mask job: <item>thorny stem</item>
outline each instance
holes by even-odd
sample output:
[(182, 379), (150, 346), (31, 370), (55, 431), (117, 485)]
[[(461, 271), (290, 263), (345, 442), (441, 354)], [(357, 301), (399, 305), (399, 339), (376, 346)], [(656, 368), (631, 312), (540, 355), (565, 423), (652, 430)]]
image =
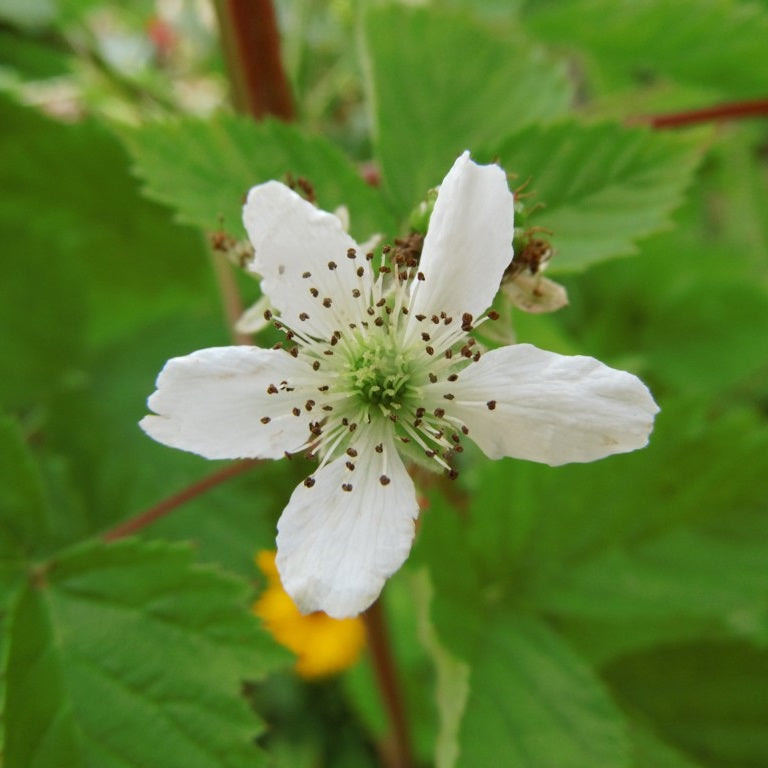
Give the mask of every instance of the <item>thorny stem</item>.
[(754, 117), (768, 117), (768, 99), (759, 99), (750, 101), (734, 102), (698, 109), (637, 118), (637, 122), (644, 122), (657, 129), (673, 128), (713, 121), (742, 119)]
[(261, 461), (253, 459), (247, 459), (230, 464), (156, 504), (143, 512), (105, 532), (102, 536), (102, 540), (106, 542), (112, 542), (136, 533), (160, 519), (182, 505), (201, 495), (216, 486), (256, 466)]
[(384, 744), (382, 757), (386, 762), (387, 768), (411, 768), (414, 764), (410, 743), (408, 720), (403, 704), (404, 698), (401, 692), (384, 613), (379, 599), (364, 614), (373, 666), (377, 683), (392, 727), (391, 744)]
[(233, 101), (237, 110), (258, 119), (272, 115), (288, 121), (294, 118), (294, 110), (290, 89), (280, 56), (279, 33), (274, 9), (271, 0), (216, 0), (215, 5), (219, 23), (222, 46), (227, 62), (233, 90)]

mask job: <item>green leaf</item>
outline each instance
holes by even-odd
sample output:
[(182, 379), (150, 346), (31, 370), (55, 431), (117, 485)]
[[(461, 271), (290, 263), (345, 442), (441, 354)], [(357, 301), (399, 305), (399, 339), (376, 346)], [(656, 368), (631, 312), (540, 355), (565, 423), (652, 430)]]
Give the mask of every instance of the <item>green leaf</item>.
[(757, 650), (745, 643), (725, 642), (705, 642), (673, 645), (625, 657), (605, 668), (605, 676), (625, 705), (642, 716), (664, 741), (709, 766), (728, 768), (761, 768), (768, 763), (768, 730), (765, 723), (768, 710), (768, 653)]
[(531, 180), (524, 191), (532, 193), (530, 205), (541, 204), (542, 208), (532, 213), (530, 222), (552, 232), (551, 241), (557, 252), (550, 271), (575, 271), (605, 259), (635, 253), (637, 240), (670, 225), (669, 215), (681, 202), (700, 155), (700, 146), (689, 137), (655, 133), (645, 129), (631, 129), (610, 123), (586, 125), (575, 122), (566, 122), (549, 127), (532, 127), (487, 150), (488, 159), (497, 155), (502, 166), (522, 183)]
[(11, 620), (6, 722), (8, 740), (4, 763), (9, 768), (59, 768), (63, 765), (76, 767), (123, 768), (129, 764), (151, 768), (244, 768), (262, 764), (252, 741), (260, 726), (239, 694), (243, 679), (258, 679), (289, 660), (259, 629), (247, 606), (248, 590), (245, 584), (212, 569), (193, 565), (193, 553), (185, 547), (123, 541), (111, 546), (89, 544), (58, 558), (28, 586)]
[(633, 764), (634, 768), (690, 768), (702, 768), (701, 764), (694, 761), (658, 738), (648, 730), (633, 722), (630, 728), (630, 735), (632, 747)]
[(38, 469), (24, 442), (20, 429), (12, 420), (6, 417), (0, 417), (0, 600), (4, 602), (17, 585), (24, 571), (26, 557), (35, 545), (46, 525), (46, 508), (42, 483)]
[(136, 172), (144, 182), (147, 195), (174, 208), (181, 222), (212, 231), (222, 229), (239, 235), (243, 233), (241, 210), (245, 195), (252, 186), (273, 179), (285, 181), (286, 174), (307, 179), (314, 187), (319, 207), (330, 211), (343, 204), (349, 208), (352, 234), (361, 239), (391, 227), (392, 221), (377, 191), (365, 183), (357, 171), (335, 147), (322, 138), (306, 136), (295, 127), (272, 121), (257, 123), (241, 117), (221, 115), (208, 122), (191, 118), (145, 125), (123, 132), (123, 138), (134, 159)]
[(623, 719), (599, 681), (585, 664), (560, 637), (540, 621), (516, 612), (498, 610), (485, 616), (481, 623), (474, 625), (462, 606), (449, 605), (447, 596), (438, 595), (433, 613), (443, 640), (456, 633), (473, 633), (473, 651), (467, 659), (470, 667), (470, 693), (460, 730), (458, 767), (490, 766), (497, 762), (517, 768), (582, 768), (589, 765), (603, 765), (618, 768), (629, 765), (629, 747)]
[(660, 75), (710, 88), (730, 98), (763, 95), (768, 74), (768, 61), (765, 56), (765, 41), (768, 37), (768, 15), (764, 9), (753, 3), (728, 0), (647, 0), (641, 3), (630, 0), (556, 0), (548, 3), (529, 3), (530, 12), (525, 21), (533, 32), (550, 42), (559, 42), (595, 57), (603, 69), (615, 77), (617, 72), (643, 80), (653, 75)]
[(462, 15), (440, 13), (435, 7), (418, 9), (393, 4), (370, 9), (365, 16), (365, 63), (369, 71), (370, 99), (374, 115), (375, 149), (382, 171), (385, 191), (402, 218), (424, 197), (428, 189), (439, 184), (458, 155), (465, 149), (473, 150), (521, 127), (563, 115), (571, 101), (571, 88), (561, 64), (552, 62), (541, 50), (518, 36), (498, 36)]

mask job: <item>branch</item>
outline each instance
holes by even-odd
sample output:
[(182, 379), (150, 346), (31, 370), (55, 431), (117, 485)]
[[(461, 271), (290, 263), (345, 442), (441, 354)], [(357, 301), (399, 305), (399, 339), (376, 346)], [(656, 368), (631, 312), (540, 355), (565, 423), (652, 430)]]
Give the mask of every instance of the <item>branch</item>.
[(165, 516), (175, 509), (216, 486), (256, 466), (261, 461), (254, 459), (248, 459), (233, 463), (213, 473), (130, 519), (105, 532), (102, 536), (103, 542), (111, 542), (134, 534)]
[(404, 706), (404, 698), (397, 678), (396, 669), (386, 625), (386, 618), (378, 599), (364, 614), (373, 665), (378, 686), (392, 729), (392, 752), (384, 755), (389, 768), (411, 768), (414, 764), (410, 743), (408, 721)]
[(219, 23), (222, 46), (226, 58), (233, 90), (233, 99), (236, 110), (258, 119), (271, 114), (289, 122), (294, 116), (293, 102), (287, 78), (281, 62), (279, 34), (274, 10), (271, 0), (216, 0), (215, 5)]
[(768, 117), (768, 98), (750, 101), (734, 102), (698, 109), (652, 116), (643, 116), (636, 119), (646, 123), (657, 129), (662, 129), (679, 127), (713, 121), (742, 119), (758, 117)]

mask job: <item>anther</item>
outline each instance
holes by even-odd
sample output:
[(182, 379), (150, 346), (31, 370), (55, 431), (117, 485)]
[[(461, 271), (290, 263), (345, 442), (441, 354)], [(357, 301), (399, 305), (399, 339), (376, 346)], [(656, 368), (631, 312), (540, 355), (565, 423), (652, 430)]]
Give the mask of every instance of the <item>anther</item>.
[(480, 359), (481, 355), (481, 351), (477, 351), (473, 356), (472, 358), (474, 362), (476, 362)]
[(438, 377), (434, 373), (430, 372), (428, 375), (429, 379), (431, 383), (435, 383), (438, 381)]
[(299, 314), (299, 319), (302, 321), (306, 321), (308, 318), (309, 320), (309, 315), (305, 312), (303, 312)]
[(333, 350), (327, 349), (326, 348), (323, 352), (323, 354), (327, 356), (331, 356), (334, 354)]
[(472, 323), (473, 317), (471, 313), (462, 313), (462, 323), (461, 327), (463, 331), (468, 332), (472, 330)]
[(469, 433), (469, 429), (466, 425), (462, 425), (461, 427), (461, 431), (464, 435), (468, 435)]
[(357, 268), (356, 273), (358, 277), (362, 277), (364, 275), (365, 271), (363, 267), (361, 266)]
[(317, 298), (319, 294), (319, 290), (315, 287), (311, 287), (309, 290), (310, 294), (315, 298)]
[(458, 374), (455, 373), (448, 375), (447, 380), (450, 382), (455, 382), (458, 378)]
[(357, 258), (356, 257), (356, 252), (354, 248), (349, 248), (347, 251), (347, 257), (351, 259)]
[(380, 443), (375, 446), (375, 451), (378, 453), (382, 453), (383, 451), (383, 445), (384, 444)]
[(294, 407), (292, 410), (293, 415), (297, 417), (301, 416), (301, 412), (299, 408), (298, 407)]
[(376, 317), (373, 324), (379, 327), (383, 326), (384, 322), (382, 318), (380, 317)]
[(333, 406), (331, 405), (324, 405), (323, 407), (322, 405), (322, 410), (329, 412), (333, 411)]
[(488, 400), (486, 404), (489, 410), (494, 410), (496, 407), (496, 401), (494, 400)]
[(433, 413), (434, 413), (434, 416), (438, 418), (442, 418), (445, 414), (445, 410), (442, 408), (436, 408)]
[(447, 393), (443, 395), (444, 399), (451, 400), (455, 399), (454, 398), (454, 395), (450, 393)]
[(352, 484), (346, 483), (345, 483), (341, 485), (342, 490), (346, 492), (351, 492), (353, 488)]
[(391, 481), (389, 477), (385, 475), (382, 474), (379, 479), (380, 484), (384, 486), (388, 485)]
[(431, 318), (432, 323), (437, 324), (439, 324), (440, 320), (440, 319), (437, 315), (433, 315)]
[(417, 275), (417, 280), (420, 281), (425, 281), (425, 276), (423, 272), (418, 272)]
[(415, 315), (416, 320), (420, 322), (424, 320), (426, 317), (426, 315), (422, 314), (417, 314), (419, 315)]
[(332, 299), (329, 297), (327, 297), (322, 300), (322, 305), (326, 308), (330, 308), (332, 304)]
[(418, 407), (415, 412), (416, 418), (420, 418), (424, 416), (427, 410), (423, 407)]
[(427, 342), (430, 341), (431, 338), (429, 333), (423, 332), (421, 335), (423, 341)]
[(303, 279), (307, 279), (311, 277), (311, 273), (309, 271), (305, 271), (302, 275)]
[(337, 268), (337, 264), (333, 261), (329, 261), (327, 267), (328, 265), (328, 269), (332, 271), (336, 269)]
[(352, 296), (355, 298), (359, 298), (361, 295), (361, 293), (359, 289), (355, 288), (353, 289), (352, 290)]
[(451, 359), (453, 356), (453, 350), (449, 348), (450, 349), (446, 349), (444, 355), (446, 359)]
[(353, 458), (357, 457), (358, 453), (354, 448), (351, 447), (346, 450), (347, 455)]
[(495, 320), (494, 321), (499, 319), (499, 314), (496, 310), (492, 310), (487, 313), (487, 317), (491, 320)]
[(305, 406), (306, 410), (311, 411), (312, 407), (317, 403), (312, 399), (308, 399), (305, 404)]
[(457, 469), (452, 469), (447, 472), (447, 477), (448, 475), (449, 479), (454, 480), (458, 477), (459, 473)]
[(273, 315), (272, 311), (268, 309), (264, 312), (264, 319), (268, 321), (272, 319)]
[(320, 367), (320, 361), (317, 361), (317, 360), (312, 363), (312, 367), (314, 371), (317, 371)]
[(329, 385), (323, 385), (318, 387), (318, 391), (323, 392), (325, 392), (329, 390)]
[(271, 420), (271, 418), (267, 416), (263, 417), (260, 420), (262, 424), (268, 424)]
[(270, 384), (267, 389), (267, 394), (275, 394), (279, 393), (277, 388), (274, 384)]
[(308, 476), (304, 481), (304, 485), (309, 488), (313, 487), (315, 483), (315, 481), (314, 477), (310, 476)]
[(375, 306), (379, 308), (385, 305), (386, 303), (386, 299), (382, 297), (381, 299), (376, 302)]
[(346, 461), (348, 462), (345, 462), (345, 465), (349, 471), (354, 471), (355, 467), (354, 463), (350, 461)]
[(434, 353), (434, 348), (431, 346), (427, 345), (425, 348), (426, 353), (429, 355), (433, 355)]

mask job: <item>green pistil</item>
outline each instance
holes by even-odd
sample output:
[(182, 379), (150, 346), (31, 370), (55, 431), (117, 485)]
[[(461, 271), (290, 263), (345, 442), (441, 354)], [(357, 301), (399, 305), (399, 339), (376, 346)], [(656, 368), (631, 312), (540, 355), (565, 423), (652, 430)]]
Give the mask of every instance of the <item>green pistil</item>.
[(364, 404), (378, 407), (383, 413), (401, 408), (408, 392), (408, 383), (411, 377), (409, 360), (387, 340), (378, 343), (362, 345), (351, 362), (348, 380), (350, 387)]

